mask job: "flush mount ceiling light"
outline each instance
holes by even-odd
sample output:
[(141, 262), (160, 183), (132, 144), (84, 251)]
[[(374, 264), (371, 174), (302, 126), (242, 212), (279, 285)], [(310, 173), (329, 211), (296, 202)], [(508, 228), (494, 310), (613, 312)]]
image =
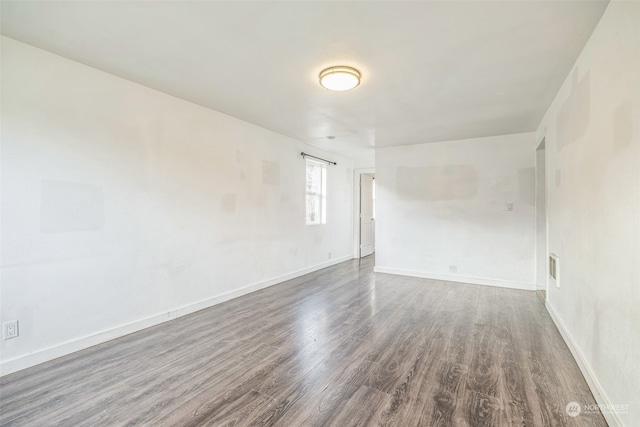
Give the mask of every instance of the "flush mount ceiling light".
[(361, 76), (359, 71), (351, 67), (343, 66), (333, 66), (322, 71), (319, 76), (320, 83), (325, 89), (336, 91), (343, 91), (353, 89), (359, 85)]

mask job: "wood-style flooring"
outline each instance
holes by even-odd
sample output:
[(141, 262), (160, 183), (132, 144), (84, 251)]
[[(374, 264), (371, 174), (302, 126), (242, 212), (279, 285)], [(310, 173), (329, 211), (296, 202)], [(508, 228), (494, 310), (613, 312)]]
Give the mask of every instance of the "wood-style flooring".
[(583, 376), (536, 293), (373, 273), (373, 257), (361, 261), (349, 261), (248, 295), (0, 379), (1, 426), (250, 426), (561, 426), (606, 426), (601, 414), (581, 414), (572, 419), (565, 411), (567, 403), (595, 404)]

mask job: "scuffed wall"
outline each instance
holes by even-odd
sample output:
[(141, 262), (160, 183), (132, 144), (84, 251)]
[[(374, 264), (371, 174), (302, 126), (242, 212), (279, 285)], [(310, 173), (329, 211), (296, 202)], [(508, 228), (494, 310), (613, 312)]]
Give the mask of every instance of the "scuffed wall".
[(599, 403), (605, 405), (620, 405), (605, 408), (605, 416), (612, 425), (640, 426), (640, 256), (640, 24), (640, 2), (613, 1), (609, 5), (593, 34), (539, 127), (538, 138), (546, 137), (546, 151), (549, 233), (549, 250), (559, 256), (560, 274), (560, 287), (550, 286), (548, 307), (574, 353)]
[(377, 210), (376, 227), (376, 267), (377, 271), (475, 283), (531, 289), (535, 288), (535, 171), (534, 166), (536, 141), (534, 133), (521, 134), (378, 149), (376, 153)]
[[(18, 42), (2, 38), (2, 254), (1, 321), (20, 320), (20, 337), (1, 341), (2, 374), (157, 323), (340, 260), (352, 258), (353, 174), (352, 162), (228, 116), (167, 95)], [(338, 162), (328, 168), (328, 222), (322, 226), (305, 226), (305, 164), (299, 152), (309, 152)]]

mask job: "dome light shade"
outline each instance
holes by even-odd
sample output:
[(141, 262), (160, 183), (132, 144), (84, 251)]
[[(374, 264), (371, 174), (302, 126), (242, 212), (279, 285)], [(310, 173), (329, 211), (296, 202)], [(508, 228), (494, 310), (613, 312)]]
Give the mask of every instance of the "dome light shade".
[(325, 89), (336, 91), (343, 91), (353, 89), (359, 85), (361, 76), (359, 71), (353, 68), (345, 66), (333, 66), (322, 71), (319, 76), (320, 83)]

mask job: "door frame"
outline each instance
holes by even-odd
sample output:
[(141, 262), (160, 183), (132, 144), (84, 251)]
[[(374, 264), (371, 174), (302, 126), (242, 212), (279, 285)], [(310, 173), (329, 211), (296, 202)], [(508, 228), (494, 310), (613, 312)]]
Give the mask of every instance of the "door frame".
[[(549, 190), (548, 173), (548, 166), (546, 146), (546, 135), (543, 135), (535, 150), (535, 163), (536, 186), (535, 197), (538, 198), (538, 190), (537, 186), (539, 169), (538, 158), (538, 152), (543, 151), (544, 174), (543, 179), (544, 191), (543, 195), (544, 203), (544, 234), (545, 238), (544, 247), (545, 252), (543, 262), (545, 274), (544, 280), (545, 304), (549, 299), (549, 262), (548, 260), (550, 251), (549, 248), (549, 199), (548, 194)], [(540, 245), (538, 238), (538, 208), (536, 204), (535, 214), (536, 220), (536, 243), (535, 247), (536, 285), (536, 290), (538, 290), (538, 279), (537, 274), (539, 261), (538, 256)]]
[(353, 237), (353, 258), (360, 259), (360, 187), (360, 177), (362, 174), (375, 173), (375, 168), (356, 168), (354, 171), (353, 198), (354, 202), (353, 204), (354, 208), (353, 215), (353, 231), (354, 229)]

